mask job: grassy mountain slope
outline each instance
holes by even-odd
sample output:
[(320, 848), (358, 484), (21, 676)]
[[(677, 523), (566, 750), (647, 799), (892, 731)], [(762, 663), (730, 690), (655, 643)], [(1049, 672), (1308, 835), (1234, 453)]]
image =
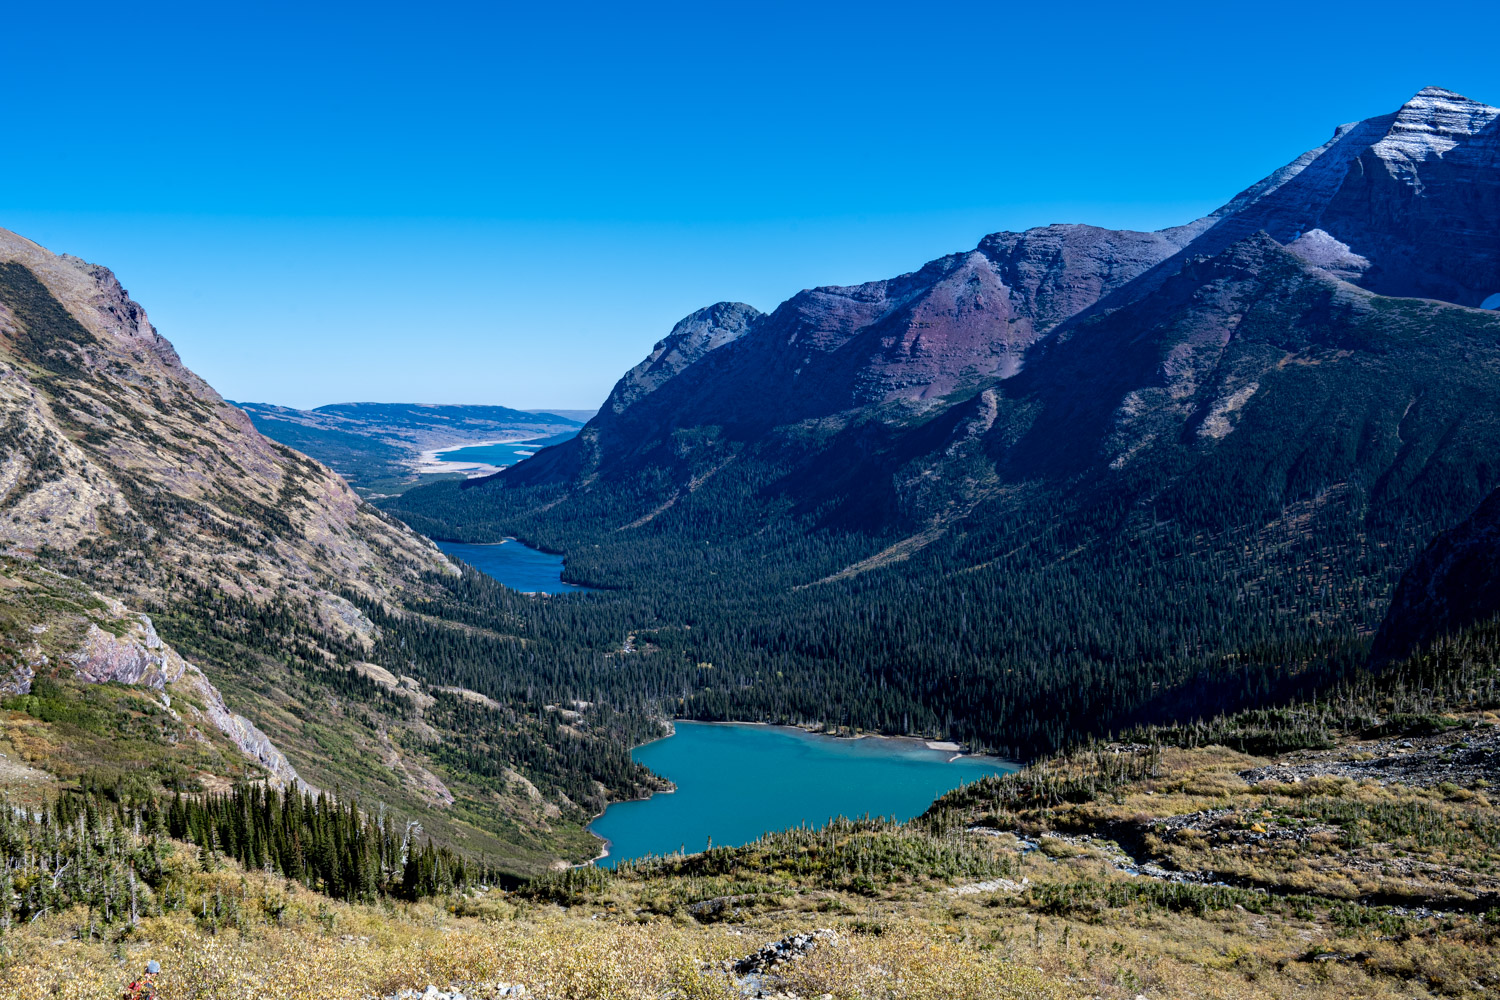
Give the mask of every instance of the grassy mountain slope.
[[(116, 839), (146, 860), (133, 924), (129, 909), (75, 906), (14, 927), (5, 937), (11, 958), (0, 971), (0, 996), (88, 997), (116, 990), (152, 958), (162, 961), (162, 995), (366, 997), (435, 985), (480, 998), (507, 996), (517, 983), (544, 1000), (595, 998), (731, 998), (751, 992), (889, 1000), (1182, 997), (1482, 997), (1500, 984), (1500, 813), (1492, 799), (1500, 742), (1500, 685), (1493, 622), (1425, 647), (1419, 656), (1322, 698), (1075, 751), (954, 791), (904, 827), (866, 820), (770, 834), (751, 845), (651, 860), (610, 872), (588, 869), (551, 873), (513, 891), (477, 887), (417, 904), (335, 904), (295, 883), (151, 834), (125, 831)], [(776, 963), (756, 962), (763, 945), (787, 944)]]

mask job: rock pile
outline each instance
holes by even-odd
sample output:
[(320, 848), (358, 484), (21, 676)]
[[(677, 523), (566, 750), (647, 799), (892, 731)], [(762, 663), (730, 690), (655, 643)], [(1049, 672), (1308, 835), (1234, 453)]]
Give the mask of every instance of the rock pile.
[(517, 983), (502, 982), (491, 984), (472, 984), (452, 985), (445, 991), (430, 983), (424, 991), (409, 988), (387, 996), (382, 1000), (488, 1000), (496, 998), (524, 997), (528, 995), (527, 986)]
[(732, 970), (736, 975), (743, 976), (772, 972), (780, 965), (801, 958), (815, 949), (820, 942), (835, 943), (838, 939), (837, 933), (831, 929), (825, 928), (813, 931), (793, 934), (771, 943), (734, 963)]
[(1269, 781), (1291, 783), (1314, 777), (1333, 776), (1431, 788), (1446, 782), (1469, 786), (1480, 780), (1490, 785), (1500, 785), (1500, 726), (1481, 725), (1471, 729), (1369, 740), (1328, 753), (1304, 752), (1279, 763), (1238, 772), (1241, 778), (1251, 784)]

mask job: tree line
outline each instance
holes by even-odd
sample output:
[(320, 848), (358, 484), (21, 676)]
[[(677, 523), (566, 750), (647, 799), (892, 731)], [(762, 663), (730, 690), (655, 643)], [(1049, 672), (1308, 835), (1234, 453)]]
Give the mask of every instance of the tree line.
[(509, 878), (484, 859), (467, 858), (424, 837), (419, 826), (381, 812), (368, 816), (355, 802), (249, 784), (225, 793), (132, 801), (119, 796), (119, 788), (85, 784), (36, 810), (0, 802), (0, 929), (76, 906), (87, 907), (89, 927), (136, 920), (183, 906), (186, 898), (173, 892), (168, 861), (173, 852), (197, 845), (196, 865), (211, 871), (229, 857), (247, 869), (277, 874), (330, 897), (351, 902), (371, 902), (384, 898), (414, 900)]

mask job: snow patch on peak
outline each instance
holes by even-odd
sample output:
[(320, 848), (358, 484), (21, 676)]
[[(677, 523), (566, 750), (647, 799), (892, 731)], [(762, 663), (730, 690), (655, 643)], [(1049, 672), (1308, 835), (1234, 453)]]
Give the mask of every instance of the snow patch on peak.
[(1287, 250), (1308, 263), (1346, 281), (1354, 282), (1370, 268), (1371, 260), (1353, 252), (1350, 247), (1322, 229), (1316, 228), (1300, 235), (1294, 242), (1287, 245)]

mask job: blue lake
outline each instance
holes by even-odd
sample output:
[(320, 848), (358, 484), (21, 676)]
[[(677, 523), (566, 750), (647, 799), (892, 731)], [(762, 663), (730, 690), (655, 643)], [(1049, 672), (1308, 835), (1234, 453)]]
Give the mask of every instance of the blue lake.
[(505, 443), (470, 446), (437, 453), (437, 459), (441, 461), (463, 463), (479, 463), (501, 467), (512, 465), (533, 454), (541, 448), (561, 443), (576, 435), (577, 431), (569, 431), (555, 435)]
[(561, 577), (565, 558), (530, 548), (512, 538), (497, 544), (472, 544), (440, 541), (436, 543), (444, 553), (467, 563), (506, 586), (527, 593), (567, 594), (588, 591), (593, 589), (562, 582)]
[(918, 741), (879, 739), (838, 739), (784, 727), (678, 722), (673, 736), (634, 749), (633, 758), (676, 784), (678, 790), (645, 800), (612, 804), (589, 829), (611, 843), (603, 867), (651, 854), (704, 850), (710, 837), (714, 845), (739, 846), (768, 833), (804, 824), (819, 825), (836, 816), (881, 816), (904, 821), (920, 814), (942, 793), (987, 775), (1013, 772), (1016, 766), (992, 757), (961, 757), (950, 762), (951, 752), (930, 750)]

